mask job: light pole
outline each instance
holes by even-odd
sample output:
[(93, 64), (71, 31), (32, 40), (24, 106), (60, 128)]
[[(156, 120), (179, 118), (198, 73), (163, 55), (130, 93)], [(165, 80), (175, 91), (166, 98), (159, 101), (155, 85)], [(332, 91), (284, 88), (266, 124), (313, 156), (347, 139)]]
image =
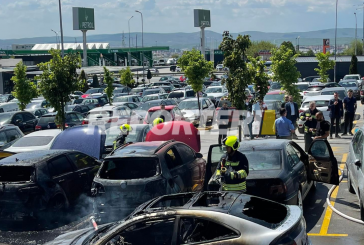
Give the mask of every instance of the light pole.
[(364, 53), (364, 1), (363, 4), (360, 8), (355, 9), (357, 10), (361, 10), (362, 8), (363, 12), (363, 38), (362, 39), (363, 51)]
[[(61, 1), (62, 0), (59, 0), (59, 10), (60, 20), (60, 24), (61, 40), (61, 49), (62, 59), (64, 56), (64, 50), (63, 35), (62, 19)], [(86, 57), (83, 58), (86, 59)]]
[(299, 52), (299, 42), (300, 36), (297, 37), (298, 43), (297, 48), (297, 52)]
[[(56, 46), (58, 46), (58, 42), (59, 44), (58, 39), (58, 33), (52, 29), (50, 30), (56, 34)], [(57, 47), (57, 49), (58, 49), (58, 48)]]
[(141, 14), (142, 26), (142, 57), (143, 73), (143, 81), (144, 79), (143, 83), (145, 81), (144, 78), (144, 72), (145, 74), (144, 67), (144, 54), (143, 50), (144, 46), (143, 37), (143, 16), (142, 12), (141, 12), (137, 10), (134, 11)]
[(357, 17), (356, 12), (354, 12), (356, 24), (355, 35), (355, 55), (357, 55)]
[(337, 14), (338, 4), (338, 0), (336, 0), (336, 10), (335, 25), (335, 42), (334, 40), (335, 44), (335, 54), (334, 58), (335, 62), (334, 69), (334, 82), (336, 82), (336, 67), (337, 51)]
[(131, 66), (131, 61), (130, 46), (130, 42), (131, 38), (130, 33), (130, 21), (133, 17), (132, 15), (128, 21), (129, 35), (129, 55), (128, 53), (129, 66)]

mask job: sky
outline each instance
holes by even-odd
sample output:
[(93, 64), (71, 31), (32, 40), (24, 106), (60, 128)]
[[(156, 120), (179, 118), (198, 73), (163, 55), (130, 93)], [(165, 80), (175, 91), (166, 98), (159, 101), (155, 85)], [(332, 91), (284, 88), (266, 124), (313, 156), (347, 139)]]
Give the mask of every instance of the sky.
[[(141, 15), (134, 10), (142, 11), (144, 19), (144, 32), (162, 33), (185, 32), (196, 32), (200, 30), (194, 27), (193, 16), (193, 9), (209, 9), (211, 13), (211, 23), (212, 27), (207, 29), (220, 32), (227, 30), (233, 33), (248, 31), (277, 32), (301, 32), (335, 28), (335, 0), (61, 0), (62, 4), (63, 27), (65, 36), (81, 36), (80, 31), (74, 31), (72, 24), (72, 7), (86, 7), (95, 8), (95, 22), (96, 30), (88, 31), (87, 35), (100, 34), (111, 34), (128, 32), (128, 19), (133, 16), (130, 22), (131, 32), (141, 32)], [(0, 0), (0, 39), (53, 36), (51, 30), (60, 31), (58, 0)], [(355, 27), (355, 19), (354, 12), (358, 10), (358, 27), (363, 27), (363, 9), (356, 10), (362, 2), (358, 0), (339, 0), (338, 7), (338, 28)]]

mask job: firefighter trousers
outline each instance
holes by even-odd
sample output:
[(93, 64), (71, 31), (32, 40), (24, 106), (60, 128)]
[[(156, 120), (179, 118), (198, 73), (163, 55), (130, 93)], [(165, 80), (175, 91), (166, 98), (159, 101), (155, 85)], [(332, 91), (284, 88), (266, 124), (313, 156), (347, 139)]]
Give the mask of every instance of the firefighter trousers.
[(313, 141), (312, 136), (313, 138), (312, 132), (306, 132), (308, 133), (304, 133), (305, 150), (305, 152), (308, 152), (310, 146)]

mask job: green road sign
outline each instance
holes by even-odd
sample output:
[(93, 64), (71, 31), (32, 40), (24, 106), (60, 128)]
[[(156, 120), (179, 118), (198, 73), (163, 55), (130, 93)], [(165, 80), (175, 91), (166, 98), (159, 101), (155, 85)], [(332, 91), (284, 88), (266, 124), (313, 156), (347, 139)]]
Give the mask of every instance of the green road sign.
[(85, 8), (73, 7), (73, 29), (76, 30), (95, 30), (95, 26), (94, 9), (92, 8)]
[(194, 9), (194, 27), (211, 27), (211, 23), (210, 10), (196, 9)]

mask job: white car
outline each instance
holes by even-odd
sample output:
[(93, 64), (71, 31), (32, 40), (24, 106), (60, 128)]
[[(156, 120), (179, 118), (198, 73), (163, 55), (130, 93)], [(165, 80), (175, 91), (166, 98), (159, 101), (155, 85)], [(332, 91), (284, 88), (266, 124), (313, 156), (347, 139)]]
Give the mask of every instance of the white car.
[(59, 129), (49, 129), (47, 130), (42, 130), (30, 133), (31, 134), (26, 135), (18, 140), (11, 146), (6, 150), (12, 152), (17, 153), (26, 152), (40, 150), (49, 150), (54, 140), (62, 131)]
[(226, 87), (224, 86), (210, 86), (203, 92), (207, 94), (207, 96), (213, 96), (216, 100), (220, 100), (221, 98), (226, 96), (228, 95), (228, 91)]
[(219, 64), (216, 66), (216, 70), (219, 71), (223, 71), (223, 64)]
[(182, 72), (182, 68), (178, 66), (176, 68), (176, 72)]
[(356, 80), (360, 80), (361, 78), (360, 74), (352, 74), (348, 75), (345, 75), (343, 79), (344, 80), (352, 80), (352, 79)]
[(200, 98), (201, 118), (199, 112), (198, 107), (197, 98), (193, 98), (184, 100), (179, 103), (179, 108), (186, 119), (194, 125), (197, 126), (201, 123), (206, 124), (210, 120), (212, 125), (215, 115), (215, 107), (211, 100), (209, 98), (203, 97), (204, 98)]
[[(317, 96), (310, 96), (305, 99), (302, 104), (299, 110), (299, 113), (301, 113), (309, 109), (309, 105), (311, 101), (315, 101), (317, 110), (322, 111), (324, 116), (325, 120), (329, 120), (329, 114), (330, 112), (328, 107), (329, 103), (330, 100), (334, 98), (334, 96), (332, 95), (321, 95)], [(298, 119), (298, 130), (302, 135), (304, 132), (304, 124), (305, 122), (300, 119)]]

